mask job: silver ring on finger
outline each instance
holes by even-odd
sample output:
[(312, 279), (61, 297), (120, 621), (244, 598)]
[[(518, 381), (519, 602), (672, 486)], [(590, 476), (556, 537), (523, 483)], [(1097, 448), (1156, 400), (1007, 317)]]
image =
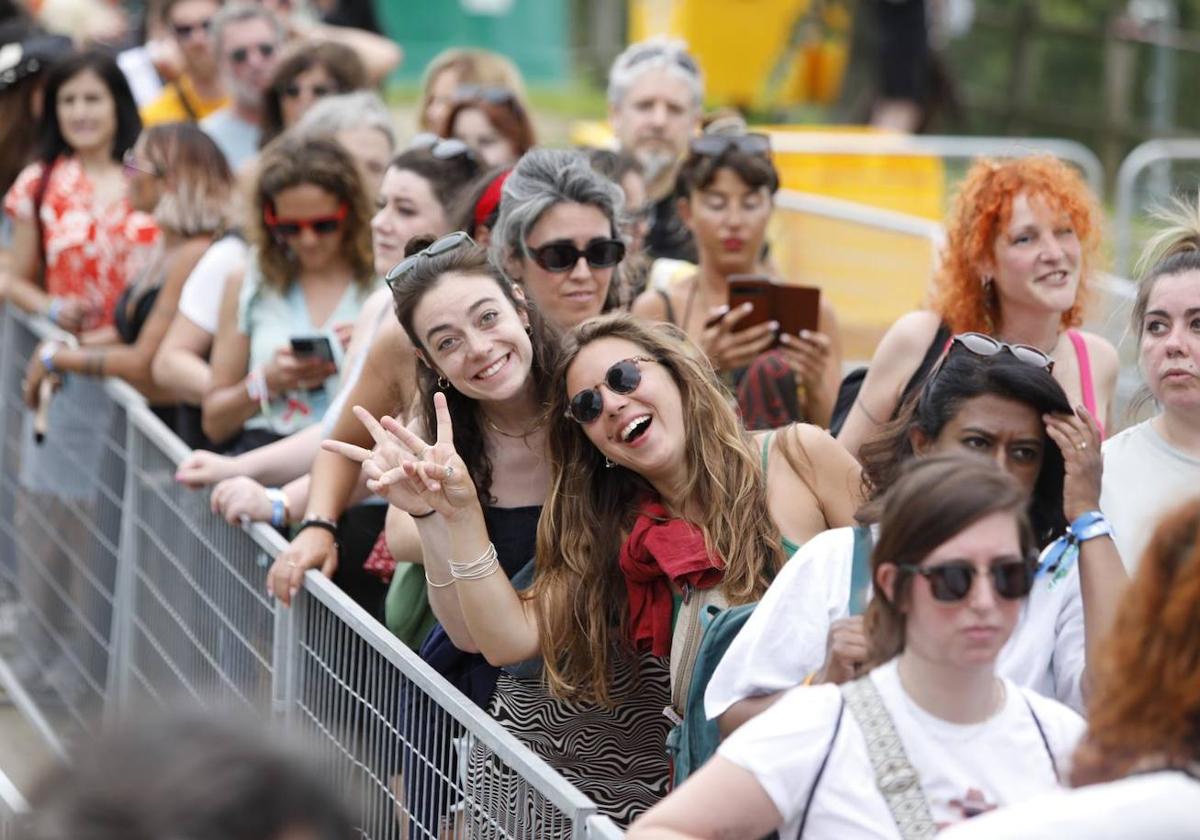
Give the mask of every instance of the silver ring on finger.
[(1083, 441), (1076, 444), (1076, 450), (1082, 451), (1087, 449), (1087, 441)]
[(454, 474), (454, 467), (447, 465), (445, 468), (445, 478), (447, 479), (451, 478)]

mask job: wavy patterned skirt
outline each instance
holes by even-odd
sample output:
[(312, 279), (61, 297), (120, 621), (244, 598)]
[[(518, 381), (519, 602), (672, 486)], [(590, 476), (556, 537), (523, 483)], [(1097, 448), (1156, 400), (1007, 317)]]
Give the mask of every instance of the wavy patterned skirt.
[[(626, 656), (613, 656), (612, 709), (588, 703), (563, 702), (552, 698), (540, 679), (518, 678), (506, 673), (501, 676), (488, 711), (499, 722), (596, 803), (602, 812), (624, 827), (668, 793), (669, 769), (664, 741), (672, 723), (662, 713), (670, 701), (669, 660), (642, 653), (636, 660)], [(467, 775), (474, 799), (484, 814), (503, 814), (504, 830), (520, 836), (546, 837), (569, 836), (569, 825), (563, 835), (547, 805), (529, 794), (519, 780), (501, 770), (478, 749), (472, 751)], [(491, 836), (498, 833), (476, 822), (474, 836)]]

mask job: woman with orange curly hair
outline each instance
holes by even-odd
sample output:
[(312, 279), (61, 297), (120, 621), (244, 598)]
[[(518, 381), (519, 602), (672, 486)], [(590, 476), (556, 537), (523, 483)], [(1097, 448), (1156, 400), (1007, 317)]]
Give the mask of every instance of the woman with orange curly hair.
[(979, 819), (940, 836), (949, 840), (989, 840), (1016, 837), (1032, 840), (1066, 837), (1111, 838), (1136, 836), (1142, 840), (1178, 840), (1200, 836), (1200, 499), (1192, 500), (1162, 520), (1152, 539), (1117, 616), (1097, 675), (1096, 690), (1090, 705), (1088, 729), (1074, 757), (1071, 781), (1079, 790), (1055, 793)]
[(897, 321), (880, 342), (856, 400), (837, 437), (853, 454), (886, 423), (925, 377), (948, 346), (950, 336), (967, 332), (985, 333), (1011, 344), (1030, 345), (1050, 355), (1055, 363), (1054, 373), (1073, 405), (1081, 406), (1103, 426), (1108, 417), (1119, 366), (1116, 350), (1105, 338), (1076, 329), (1082, 321), (1082, 309), (1097, 262), (1101, 215), (1084, 181), (1070, 166), (1046, 155), (996, 161), (983, 159), (973, 165), (962, 184), (948, 224), (947, 241), (935, 283), (932, 309), (910, 313)]

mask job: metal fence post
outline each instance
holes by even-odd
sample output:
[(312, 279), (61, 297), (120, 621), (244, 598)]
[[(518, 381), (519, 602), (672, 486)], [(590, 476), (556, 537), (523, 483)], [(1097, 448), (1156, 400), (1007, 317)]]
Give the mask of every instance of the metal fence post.
[(142, 440), (128, 406), (121, 406), (125, 412), (126, 454), (121, 526), (117, 563), (111, 634), (111, 651), (107, 676), (105, 714), (110, 720), (116, 718), (129, 702), (129, 673), (133, 636), (132, 627), (137, 557), (138, 466), (141, 458)]
[(1117, 273), (1128, 277), (1133, 271), (1133, 224), (1135, 209), (1135, 188), (1138, 178), (1144, 169), (1158, 162), (1166, 160), (1200, 160), (1200, 139), (1164, 139), (1144, 142), (1133, 149), (1119, 165), (1115, 187), (1115, 266)]

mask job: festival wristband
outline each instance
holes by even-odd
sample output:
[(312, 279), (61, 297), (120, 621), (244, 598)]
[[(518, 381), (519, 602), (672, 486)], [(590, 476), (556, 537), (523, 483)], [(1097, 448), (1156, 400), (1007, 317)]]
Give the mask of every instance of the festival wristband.
[(271, 525), (278, 528), (287, 524), (289, 520), (289, 509), (287, 497), (283, 490), (276, 488), (264, 488), (265, 494), (268, 500), (271, 504)]
[(46, 316), (53, 324), (58, 325), (62, 308), (64, 304), (61, 298), (55, 297), (51, 299), (47, 309)]
[(1107, 536), (1112, 536), (1113, 532), (1112, 526), (1101, 511), (1096, 510), (1085, 513), (1076, 518), (1068, 528), (1077, 543), (1082, 543), (1098, 537)]
[(298, 524), (295, 534), (297, 536), (302, 532), (311, 528), (315, 528), (326, 531), (332, 535), (336, 544), (338, 531), (336, 523), (329, 519), (322, 517), (309, 515)]
[(54, 364), (54, 360), (57, 354), (63, 347), (56, 343), (49, 343), (42, 348), (39, 354), (39, 361), (47, 373), (53, 374), (58, 372)]

